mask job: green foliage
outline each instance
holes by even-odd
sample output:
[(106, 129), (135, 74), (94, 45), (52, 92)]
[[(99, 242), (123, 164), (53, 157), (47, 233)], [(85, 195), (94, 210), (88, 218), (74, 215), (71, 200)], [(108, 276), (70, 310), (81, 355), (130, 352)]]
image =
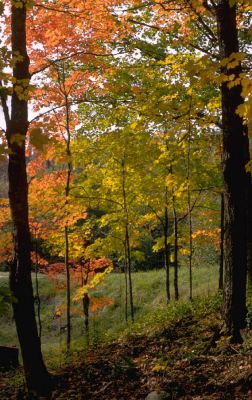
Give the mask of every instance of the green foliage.
[(41, 128), (32, 128), (30, 132), (30, 144), (35, 147), (35, 149), (42, 151), (44, 150), (44, 146), (50, 143), (51, 142), (47, 135), (46, 135), (43, 133)]

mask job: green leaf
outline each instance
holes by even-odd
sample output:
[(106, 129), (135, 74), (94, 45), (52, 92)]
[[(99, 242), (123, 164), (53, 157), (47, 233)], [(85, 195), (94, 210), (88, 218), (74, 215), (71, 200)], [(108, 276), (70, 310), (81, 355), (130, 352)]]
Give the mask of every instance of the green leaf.
[(236, 6), (235, 5), (237, 1), (238, 0), (229, 0), (229, 3), (230, 7)]
[(33, 128), (30, 132), (30, 144), (36, 148), (38, 150), (42, 151), (44, 150), (44, 146), (50, 143), (50, 139), (43, 133), (41, 128)]

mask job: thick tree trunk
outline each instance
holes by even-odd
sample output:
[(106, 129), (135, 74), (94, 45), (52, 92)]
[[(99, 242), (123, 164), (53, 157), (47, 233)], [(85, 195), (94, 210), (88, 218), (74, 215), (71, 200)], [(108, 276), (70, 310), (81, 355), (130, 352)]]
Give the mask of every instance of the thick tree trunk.
[(252, 201), (252, 188), (251, 175), (249, 174), (248, 178), (247, 176), (248, 181), (247, 192), (247, 260), (248, 280), (249, 284), (252, 289), (252, 205), (251, 207)]
[[(242, 119), (236, 113), (237, 108), (242, 102), (240, 85), (232, 88), (228, 88), (227, 83), (223, 82), (221, 87), (222, 105), (223, 149), (224, 198), (225, 208), (225, 234), (224, 243), (225, 265), (224, 302), (224, 316), (226, 333), (231, 336), (233, 341), (241, 341), (240, 330), (245, 326), (246, 308), (246, 221), (246, 175), (244, 161), (245, 133)], [(217, 18), (220, 53), (222, 58), (226, 58), (239, 51), (236, 18), (236, 6), (231, 7), (229, 0), (219, 0), (217, 6)], [(234, 68), (228, 68), (222, 67), (222, 72), (229, 76), (233, 73), (236, 78), (241, 72), (241, 65), (239, 64)]]
[[(22, 55), (22, 60), (16, 62), (12, 72), (15, 79), (13, 90), (11, 106), (11, 116), (9, 121), (7, 121), (7, 130), (6, 134), (8, 142), (8, 146), (11, 151), (9, 158), (8, 174), (9, 178), (9, 196), (13, 227), (14, 253), (10, 273), (10, 287), (17, 301), (13, 305), (14, 317), (21, 349), (27, 385), (30, 392), (33, 391), (41, 394), (50, 392), (50, 378), (43, 362), (35, 315), (33, 291), (31, 277), (30, 242), (30, 235), (28, 217), (28, 189), (26, 169), (25, 150), (25, 138), (28, 127), (28, 118), (27, 95), (26, 91), (28, 88), (30, 79), (29, 70), (29, 60), (26, 50), (26, 12), (25, 1), (21, 1), (23, 7), (18, 7), (13, 3), (11, 10), (12, 53)], [(16, 89), (17, 85), (23, 87), (22, 97)]]
[(218, 286), (219, 290), (223, 290), (223, 286), (224, 268), (224, 228), (225, 230), (224, 221), (224, 195), (225, 194), (221, 193), (221, 210), (220, 233), (220, 256), (219, 275), (219, 279)]
[[(247, 237), (247, 263), (248, 283), (250, 288), (252, 288), (252, 205), (252, 179), (251, 172), (247, 170), (246, 177), (246, 217), (247, 227), (246, 231)], [(250, 155), (250, 147), (248, 133), (248, 127), (246, 127), (245, 146), (244, 150), (245, 164), (246, 164), (251, 160)]]

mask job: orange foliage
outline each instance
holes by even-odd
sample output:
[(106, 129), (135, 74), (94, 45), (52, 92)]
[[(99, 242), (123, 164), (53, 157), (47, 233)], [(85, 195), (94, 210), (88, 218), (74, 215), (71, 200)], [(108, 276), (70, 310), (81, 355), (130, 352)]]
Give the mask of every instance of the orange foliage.
[(95, 312), (104, 308), (105, 306), (112, 305), (115, 303), (114, 299), (109, 297), (101, 297), (103, 298), (92, 297), (91, 300), (91, 307), (90, 307), (92, 312)]
[(192, 238), (196, 240), (199, 243), (204, 243), (209, 242), (214, 245), (217, 250), (219, 248), (220, 238), (220, 229), (218, 228), (213, 228), (211, 229), (201, 229), (196, 231), (192, 234)]
[(37, 253), (36, 255), (36, 252), (32, 251), (31, 254), (31, 261), (35, 264), (37, 264), (42, 267), (42, 266), (44, 267), (48, 265), (48, 261), (46, 260)]
[[(112, 260), (105, 258), (101, 258), (99, 259), (92, 259), (85, 262), (79, 263), (74, 261), (70, 261), (70, 279), (72, 286), (78, 285), (82, 286), (84, 282), (87, 283), (89, 279), (97, 273), (103, 271), (108, 267), (112, 266)], [(54, 283), (57, 290), (65, 288), (65, 280), (62, 279), (62, 276), (65, 276), (65, 265), (63, 262), (61, 262), (50, 264), (45, 268), (40, 270), (48, 275), (50, 281)]]

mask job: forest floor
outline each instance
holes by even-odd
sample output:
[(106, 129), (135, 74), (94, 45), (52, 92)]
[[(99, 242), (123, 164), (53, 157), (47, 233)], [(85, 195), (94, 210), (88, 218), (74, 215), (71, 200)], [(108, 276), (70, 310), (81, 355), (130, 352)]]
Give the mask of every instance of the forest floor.
[[(164, 390), (170, 399), (218, 400), (241, 399), (252, 399), (252, 331), (244, 331), (243, 335), (245, 339), (243, 345), (230, 345), (228, 338), (218, 336), (220, 325), (220, 315), (215, 309), (206, 306), (200, 309), (187, 307), (182, 316), (177, 316), (163, 326), (153, 334), (137, 334), (124, 337), (112, 343), (105, 343), (90, 348), (85, 354), (79, 353), (64, 365), (54, 371), (55, 386), (52, 399), (115, 400), (144, 400), (151, 391)], [(0, 386), (1, 400), (26, 398), (22, 391), (22, 385), (14, 376), (10, 387), (11, 374), (2, 375), (2, 382)]]

